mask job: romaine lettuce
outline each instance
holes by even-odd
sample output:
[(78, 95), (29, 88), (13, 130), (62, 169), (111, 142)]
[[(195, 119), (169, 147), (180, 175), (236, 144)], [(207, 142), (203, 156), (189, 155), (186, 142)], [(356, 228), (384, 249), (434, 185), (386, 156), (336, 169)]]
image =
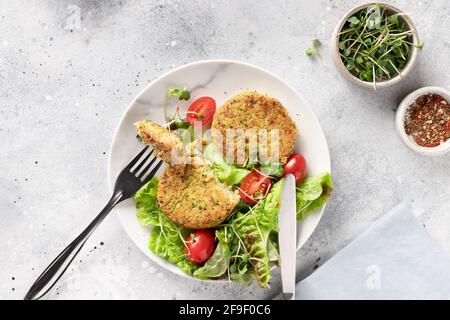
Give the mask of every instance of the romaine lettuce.
[[(203, 266), (199, 266), (190, 262), (184, 254), (184, 244), (183, 240), (189, 231), (173, 222), (163, 214), (156, 201), (158, 178), (155, 177), (135, 194), (135, 199), (138, 219), (141, 224), (154, 226), (149, 241), (149, 249), (160, 257), (176, 265), (185, 272), (201, 279), (214, 279), (227, 276), (229, 280), (248, 286), (255, 278), (261, 287), (268, 287), (268, 283), (271, 277), (270, 269), (271, 263), (279, 263), (278, 245), (277, 241), (278, 229), (278, 217), (281, 195), (284, 183), (284, 178), (275, 183), (266, 198), (253, 207), (239, 206), (234, 214), (229, 217), (223, 224), (216, 228), (215, 234), (218, 243), (213, 254)], [(321, 206), (330, 198), (333, 188), (333, 183), (329, 172), (322, 175), (305, 179), (297, 189), (296, 197), (297, 203), (297, 219), (302, 219), (313, 210)], [(222, 167), (220, 172), (227, 172), (222, 169), (229, 165), (221, 161), (222, 155), (212, 154), (212, 158)]]
[(227, 163), (220, 152), (214, 144), (210, 143), (204, 150), (204, 157), (208, 162), (213, 171), (220, 181), (228, 185), (238, 185), (243, 179), (250, 171), (244, 168), (231, 164)]
[(331, 176), (328, 172), (318, 176), (309, 177), (304, 180), (297, 189), (296, 196), (297, 216), (297, 220), (303, 219), (310, 213), (314, 210), (323, 206), (329, 199), (333, 191), (333, 182)]
[(139, 223), (145, 226), (148, 225), (159, 225), (159, 216), (161, 212), (156, 200), (157, 192), (157, 188), (159, 181), (158, 177), (154, 177), (144, 186), (135, 194), (134, 199), (136, 204), (137, 210), (137, 218)]
[(273, 163), (269, 161), (264, 163), (263, 163), (260, 168), (260, 171), (265, 174), (271, 177), (275, 177), (277, 178), (282, 176), (283, 174), (283, 168), (281, 164), (279, 163)]
[[(244, 250), (243, 259), (248, 259), (248, 267), (252, 268), (258, 283), (261, 287), (266, 288), (271, 277), (270, 268), (270, 260), (273, 259), (273, 251), (269, 259), (269, 237), (272, 232), (278, 232), (278, 224), (277, 220), (279, 211), (281, 194), (285, 180), (283, 179), (274, 184), (267, 197), (260, 202), (246, 213), (239, 212), (234, 215), (230, 222)], [(241, 276), (246, 273), (241, 268), (237, 270)]]
[(227, 270), (229, 266), (230, 256), (229, 250), (221, 243), (219, 242), (213, 254), (202, 267), (196, 270), (193, 274), (195, 277), (208, 278), (216, 278), (222, 276)]
[(191, 275), (199, 266), (188, 261), (184, 252), (184, 245), (183, 240), (186, 234), (186, 230), (172, 222), (161, 213), (160, 216), (160, 222), (159, 226), (154, 226), (149, 239), (149, 249), (157, 255), (176, 265), (185, 272)]

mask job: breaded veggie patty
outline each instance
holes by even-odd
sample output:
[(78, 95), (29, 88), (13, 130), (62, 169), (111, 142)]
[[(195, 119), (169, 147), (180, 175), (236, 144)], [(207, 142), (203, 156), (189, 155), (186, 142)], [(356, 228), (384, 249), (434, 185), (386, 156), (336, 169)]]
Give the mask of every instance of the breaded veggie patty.
[(174, 161), (173, 155), (181, 157), (184, 155), (182, 141), (172, 132), (164, 128), (153, 122), (146, 120), (142, 120), (134, 123), (138, 130), (138, 135), (141, 137), (144, 144), (152, 146), (154, 149), (155, 155), (174, 168), (178, 172), (183, 172), (185, 167), (184, 161), (180, 158), (177, 159), (180, 161)]
[[(249, 145), (250, 139), (239, 137), (239, 129), (244, 130), (253, 129), (254, 133), (257, 137), (259, 153), (265, 144), (266, 146), (266, 155), (272, 154), (272, 148), (278, 148), (280, 162), (285, 163), (289, 155), (292, 153), (296, 139), (297, 131), (295, 124), (284, 107), (278, 100), (257, 92), (244, 92), (231, 98), (222, 105), (216, 113), (212, 125), (212, 129), (219, 130), (215, 133), (220, 133), (223, 138), (219, 140), (217, 134), (213, 134), (213, 141), (216, 143), (222, 143), (224, 152), (227, 152), (239, 164), (245, 163), (239, 159), (238, 155), (243, 149), (238, 149), (238, 145), (239, 141), (245, 141), (245, 156), (247, 159), (252, 151)], [(227, 132), (228, 129), (236, 129), (238, 134), (234, 137), (234, 150), (226, 150)], [(272, 141), (269, 134), (266, 136), (262, 135), (260, 129), (271, 130), (278, 129), (278, 143)]]
[(157, 201), (162, 211), (168, 218), (185, 227), (191, 229), (198, 229), (215, 227), (224, 221), (233, 211), (239, 202), (239, 196), (233, 192), (225, 185), (219, 182), (211, 169), (205, 164), (201, 164), (196, 166), (187, 165), (183, 174), (176, 172), (173, 168), (169, 167), (164, 171), (160, 179), (157, 192)]

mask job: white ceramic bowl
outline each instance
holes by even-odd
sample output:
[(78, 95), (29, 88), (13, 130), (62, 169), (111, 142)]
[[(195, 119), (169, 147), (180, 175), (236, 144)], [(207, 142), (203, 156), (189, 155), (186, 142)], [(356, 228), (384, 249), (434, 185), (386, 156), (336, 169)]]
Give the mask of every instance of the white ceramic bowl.
[(430, 156), (437, 156), (445, 154), (450, 151), (450, 139), (440, 145), (436, 147), (424, 147), (417, 144), (405, 131), (404, 125), (405, 115), (408, 108), (419, 96), (431, 93), (439, 94), (450, 104), (450, 91), (443, 88), (432, 86), (417, 89), (405, 97), (400, 104), (396, 112), (395, 121), (396, 129), (402, 140), (410, 149), (420, 154)]
[[(340, 56), (339, 49), (339, 34), (347, 20), (350, 17), (360, 10), (367, 8), (376, 4), (377, 3), (366, 3), (368, 4), (359, 5), (350, 10), (340, 19), (333, 32), (331, 39), (331, 51), (333, 60), (338, 70), (348, 79), (352, 82), (363, 87), (375, 89), (387, 87), (398, 83), (407, 76), (414, 67), (420, 50), (416, 46), (411, 46), (411, 54), (408, 62), (396, 77), (375, 83), (375, 88), (373, 83), (364, 81), (353, 75), (345, 66)], [(403, 13), (400, 9), (385, 3), (379, 3), (391, 11), (402, 14), (401, 18), (406, 22), (413, 33), (412, 40), (414, 45), (419, 45), (419, 37), (416, 28), (411, 19), (408, 15)]]
[[(275, 75), (256, 66), (236, 61), (222, 60), (211, 60), (198, 62), (179, 67), (165, 74), (148, 85), (131, 103), (124, 114), (116, 131), (111, 146), (109, 164), (109, 185), (112, 192), (117, 175), (122, 169), (142, 148), (142, 144), (136, 140), (136, 130), (133, 124), (138, 120), (149, 119), (159, 123), (164, 123), (162, 102), (166, 91), (169, 87), (188, 85), (191, 92), (191, 101), (206, 95), (213, 97), (219, 106), (227, 99), (244, 90), (256, 90), (277, 98), (286, 108), (299, 130), (295, 147), (295, 151), (304, 154), (308, 164), (308, 175), (312, 176), (331, 170), (329, 152), (325, 136), (319, 123), (312, 110), (301, 96), (291, 87)], [(148, 241), (151, 228), (142, 226), (137, 222), (135, 205), (132, 199), (118, 205), (116, 211), (120, 222), (131, 239), (144, 254), (161, 266), (181, 276), (188, 276), (177, 267), (153, 254), (148, 248)], [(301, 247), (311, 235), (315, 229), (323, 213), (324, 207), (312, 213), (305, 219), (298, 223), (297, 248)]]

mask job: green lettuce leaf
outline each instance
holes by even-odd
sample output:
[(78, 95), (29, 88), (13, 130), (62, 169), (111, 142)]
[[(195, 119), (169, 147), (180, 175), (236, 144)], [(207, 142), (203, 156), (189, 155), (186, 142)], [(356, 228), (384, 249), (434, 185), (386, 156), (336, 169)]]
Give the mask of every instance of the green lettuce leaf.
[(325, 173), (318, 176), (310, 177), (306, 178), (297, 189), (296, 196), (297, 216), (297, 220), (303, 219), (310, 213), (314, 210), (323, 206), (330, 198), (332, 194), (333, 190), (333, 182), (330, 173)]
[[(278, 264), (280, 261), (280, 257), (279, 253), (278, 246), (277, 242), (275, 241), (270, 237), (269, 236), (267, 248), (269, 261), (274, 262)], [(270, 235), (274, 234), (278, 235), (277, 233), (273, 233)]]
[(136, 204), (137, 210), (137, 218), (139, 223), (145, 226), (150, 225), (159, 225), (159, 216), (161, 212), (156, 200), (157, 192), (157, 188), (159, 181), (158, 177), (154, 177), (135, 194), (134, 199)]
[(248, 286), (251, 285), (254, 279), (254, 272), (253, 272), (249, 270), (248, 272), (242, 274), (238, 273), (231, 273), (230, 276), (230, 280), (231, 280), (240, 284), (244, 286)]
[(261, 166), (260, 171), (265, 174), (272, 177), (281, 177), (283, 174), (283, 168), (281, 164), (279, 163), (273, 163), (269, 161), (270, 162), (263, 163)]
[(250, 171), (239, 167), (235, 165), (225, 164), (212, 164), (211, 167), (214, 172), (220, 181), (228, 185), (236, 185), (240, 184), (243, 179)]
[(136, 193), (134, 198), (137, 209), (137, 220), (143, 225), (153, 225), (148, 244), (150, 250), (158, 256), (178, 266), (180, 269), (189, 274), (193, 274), (198, 266), (188, 261), (184, 253), (184, 244), (183, 240), (189, 231), (174, 223), (163, 214), (157, 203), (156, 198), (157, 187), (159, 182), (158, 178), (154, 177)]
[[(246, 249), (241, 259), (246, 263), (248, 259), (247, 265), (253, 270), (245, 270), (242, 265), (238, 265), (237, 271), (241, 275), (254, 273), (258, 283), (261, 287), (266, 288), (271, 277), (270, 268), (270, 262), (273, 257), (273, 252), (271, 252), (271, 257), (269, 257), (269, 235), (273, 232), (278, 232), (278, 224), (277, 220), (279, 211), (281, 194), (284, 183), (284, 178), (273, 185), (271, 190), (265, 199), (259, 202), (256, 206), (246, 213), (239, 212), (235, 214), (230, 222), (234, 229), (241, 244)], [(230, 270), (232, 274), (237, 273)]]
[(226, 163), (226, 162), (222, 155), (214, 144), (210, 143), (204, 150), (203, 156), (209, 163), (213, 171), (220, 181), (228, 185), (238, 185), (243, 179), (250, 171), (246, 169), (233, 164)]
[(180, 269), (189, 274), (192, 274), (199, 266), (188, 261), (184, 252), (184, 245), (183, 240), (187, 232), (186, 230), (180, 227), (161, 214), (160, 217), (160, 225), (154, 227), (151, 233), (148, 246), (150, 250), (158, 256), (168, 261), (173, 264), (177, 265)]
[(229, 266), (230, 259), (230, 255), (228, 249), (220, 242), (219, 242), (213, 254), (202, 267), (196, 270), (193, 274), (195, 277), (206, 278), (214, 278), (222, 276), (227, 270)]

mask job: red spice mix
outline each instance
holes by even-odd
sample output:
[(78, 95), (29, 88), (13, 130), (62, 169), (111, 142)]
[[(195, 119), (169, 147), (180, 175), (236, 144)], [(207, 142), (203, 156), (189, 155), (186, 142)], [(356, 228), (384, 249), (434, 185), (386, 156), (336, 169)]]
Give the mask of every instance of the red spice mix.
[(436, 94), (427, 94), (419, 97), (407, 109), (404, 125), (406, 133), (411, 136), (418, 145), (426, 147), (436, 147), (450, 139), (450, 106), (444, 98)]

